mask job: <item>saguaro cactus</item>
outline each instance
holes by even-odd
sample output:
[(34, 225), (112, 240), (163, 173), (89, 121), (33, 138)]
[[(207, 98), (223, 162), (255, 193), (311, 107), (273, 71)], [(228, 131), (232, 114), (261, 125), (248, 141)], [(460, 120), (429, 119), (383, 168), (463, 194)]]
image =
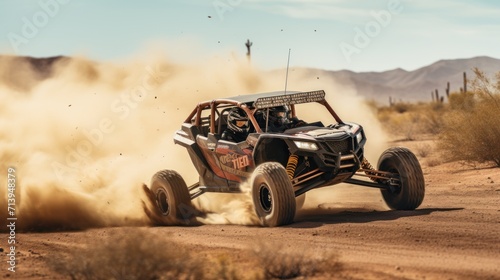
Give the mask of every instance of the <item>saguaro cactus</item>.
[(466, 94), (467, 90), (467, 83), (466, 72), (463, 72), (463, 90)]
[(253, 44), (248, 38), (245, 44), (245, 45), (247, 49), (247, 55), (248, 59), (250, 59), (251, 53), (251, 47)]
[(447, 82), (447, 86), (445, 92), (446, 90), (446, 95), (449, 100), (450, 88), (450, 82)]

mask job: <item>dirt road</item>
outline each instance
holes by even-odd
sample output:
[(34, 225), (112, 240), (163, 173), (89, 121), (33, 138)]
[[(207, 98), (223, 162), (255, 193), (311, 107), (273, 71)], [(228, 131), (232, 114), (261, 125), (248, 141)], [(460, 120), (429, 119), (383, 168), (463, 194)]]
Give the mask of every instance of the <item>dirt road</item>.
[[(252, 250), (257, 242), (263, 243), (270, 247), (284, 246), (313, 256), (326, 253), (337, 256), (330, 263), (339, 262), (342, 268), (326, 274), (317, 274), (307, 279), (327, 279), (331, 278), (346, 279), (500, 279), (500, 173), (496, 168), (473, 169), (451, 163), (427, 168), (424, 160), (423, 167), (426, 179), (426, 198), (417, 211), (391, 211), (386, 209), (377, 190), (360, 187), (343, 186), (331, 187), (314, 191), (306, 202), (306, 208), (299, 213), (294, 224), (278, 228), (265, 228), (231, 225), (208, 225), (189, 227), (146, 227), (141, 229), (162, 239), (174, 240), (186, 246), (196, 257), (216, 259), (221, 256), (229, 258), (240, 278), (254, 279), (257, 263)], [(52, 279), (64, 277), (54, 272), (46, 265), (46, 261), (58, 256), (58, 252), (79, 251), (89, 240), (96, 249), (112, 236), (125, 235), (136, 228), (103, 228), (74, 232), (19, 233), (17, 250), (18, 262), (15, 273), (8, 271), (4, 261), (1, 278), (28, 279)], [(336, 193), (341, 200), (315, 204), (313, 197), (321, 198), (325, 192)], [(6, 241), (6, 235), (2, 233), (1, 241)]]

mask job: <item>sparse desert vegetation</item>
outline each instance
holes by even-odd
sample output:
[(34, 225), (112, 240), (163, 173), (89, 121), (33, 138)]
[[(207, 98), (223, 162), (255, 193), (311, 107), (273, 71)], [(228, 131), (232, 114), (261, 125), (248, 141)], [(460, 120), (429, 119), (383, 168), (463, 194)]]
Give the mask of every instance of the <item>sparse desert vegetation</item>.
[(170, 236), (156, 236), (143, 229), (132, 229), (122, 230), (118, 229), (101, 243), (94, 239), (86, 240), (82, 246), (53, 255), (46, 259), (47, 266), (65, 279), (83, 280), (98, 279), (208, 279), (226, 280), (249, 279), (294, 279), (320, 275), (327, 277), (331, 277), (339, 273), (342, 267), (335, 254), (321, 253), (289, 247), (286, 243), (257, 242), (244, 251), (249, 257), (249, 262), (256, 264), (251, 272), (242, 270), (235, 262), (234, 257), (224, 253), (216, 253), (209, 255), (201, 255), (190, 249), (189, 245), (173, 241)]
[(498, 73), (495, 82), (490, 81), (482, 72), (476, 70), (476, 78), (473, 83), (472, 93), (452, 96), (450, 96), (450, 107), (455, 109), (450, 110), (445, 116), (445, 124), (441, 133), (439, 146), (445, 153), (448, 158), (452, 160), (464, 160), (470, 162), (493, 162), (500, 168), (500, 145), (498, 145), (500, 138), (500, 73)]
[(270, 244), (261, 242), (257, 244), (254, 250), (255, 255), (259, 262), (263, 275), (263, 279), (292, 279), (300, 277), (309, 277), (319, 275), (333, 277), (339, 274), (342, 267), (337, 256), (332, 253), (326, 252), (315, 253), (311, 251), (307, 251), (299, 250), (294, 247), (288, 246), (284, 243), (278, 243)]
[[(378, 117), (386, 130), (398, 140), (403, 141), (409, 141), (431, 139), (435, 140), (435, 150), (428, 144), (420, 145), (415, 152), (422, 158), (429, 157), (429, 153), (438, 152), (446, 161), (463, 161), (469, 163), (492, 163), (500, 168), (500, 145), (496, 145), (500, 139), (500, 73), (497, 74), (494, 81), (485, 76), (480, 70), (475, 69), (476, 78), (472, 81), (470, 91), (465, 92), (451, 93), (446, 102), (410, 103), (395, 103), (390, 106), (374, 106)], [(432, 163), (436, 164), (435, 158)]]
[(129, 230), (110, 237), (103, 244), (96, 239), (87, 241), (83, 248), (76, 248), (64, 254), (49, 258), (47, 262), (52, 269), (61, 275), (73, 279), (91, 280), (108, 279), (127, 279), (131, 280), (138, 279), (201, 279), (203, 272), (201, 266), (187, 249), (175, 243), (160, 239), (142, 230)]

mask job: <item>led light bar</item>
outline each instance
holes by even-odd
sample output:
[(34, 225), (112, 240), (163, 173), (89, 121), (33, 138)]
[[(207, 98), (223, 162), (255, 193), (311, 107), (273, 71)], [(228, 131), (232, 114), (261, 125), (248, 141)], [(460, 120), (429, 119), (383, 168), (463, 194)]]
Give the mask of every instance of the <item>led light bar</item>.
[(281, 96), (265, 97), (259, 98), (255, 101), (254, 106), (259, 109), (268, 108), (279, 106), (283, 106), (293, 104), (299, 104), (312, 102), (316, 102), (324, 100), (325, 94), (324, 90), (317, 90), (319, 91), (304, 92), (282, 95)]

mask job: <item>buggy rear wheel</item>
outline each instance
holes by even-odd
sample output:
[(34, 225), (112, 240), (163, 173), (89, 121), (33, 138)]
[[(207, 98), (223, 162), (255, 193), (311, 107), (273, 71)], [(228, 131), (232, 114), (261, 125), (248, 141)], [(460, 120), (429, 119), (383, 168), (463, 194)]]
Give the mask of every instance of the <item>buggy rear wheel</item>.
[(396, 174), (400, 182), (395, 186), (393, 190), (381, 189), (381, 192), (385, 202), (391, 209), (398, 210), (414, 210), (421, 204), (424, 198), (425, 190), (425, 183), (422, 170), (417, 158), (409, 149), (402, 147), (392, 147), (383, 152), (378, 163), (378, 169)]
[(272, 227), (286, 225), (293, 222), (296, 209), (296, 203), (292, 185), (284, 167), (280, 164), (276, 162), (268, 162), (260, 165), (256, 168), (252, 176), (251, 182), (252, 188), (252, 196), (255, 209), (262, 225)]
[(154, 195), (156, 206), (159, 211), (159, 216), (162, 225), (188, 224), (193, 214), (190, 196), (186, 183), (178, 173), (172, 170), (163, 170), (158, 172), (152, 177), (151, 184), (151, 191)]

